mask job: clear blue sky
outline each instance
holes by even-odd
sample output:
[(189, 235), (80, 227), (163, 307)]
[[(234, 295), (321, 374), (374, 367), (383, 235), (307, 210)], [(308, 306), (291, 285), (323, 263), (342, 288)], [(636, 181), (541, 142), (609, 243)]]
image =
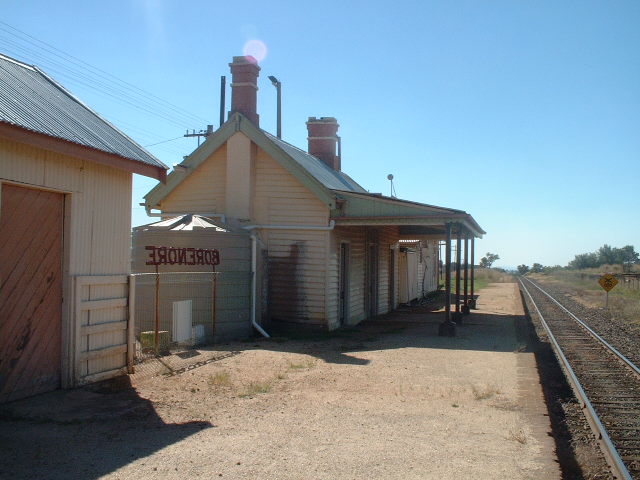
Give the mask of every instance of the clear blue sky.
[[(203, 129), (207, 123), (218, 125), (220, 75), (229, 75), (228, 64), (252, 40), (262, 41), (268, 50), (261, 64), (259, 107), (262, 128), (275, 133), (275, 90), (266, 77), (274, 74), (283, 84), (283, 138), (305, 149), (307, 116), (336, 116), (343, 141), (343, 169), (372, 192), (389, 193), (388, 173), (393, 173), (398, 197), (461, 209), (471, 213), (488, 233), (478, 244), (477, 251), (499, 253), (501, 266), (537, 263), (565, 265), (577, 253), (595, 250), (603, 244), (640, 246), (640, 3), (636, 1), (461, 1), (183, 2), (158, 0), (95, 2), (0, 0), (3, 21), (35, 38), (24, 37), (0, 22), (0, 51), (41, 67), (144, 146), (181, 136), (186, 129)], [(80, 67), (52, 54), (52, 46), (188, 111), (190, 116), (162, 113), (157, 105), (140, 108), (132, 94), (104, 79), (103, 86), (89, 80)], [(196, 140), (183, 138), (148, 148), (167, 164), (177, 163), (197, 146)], [(134, 180), (134, 225), (150, 222), (138, 204), (155, 182), (139, 177)], [(34, 38), (50, 45), (48, 53)]]

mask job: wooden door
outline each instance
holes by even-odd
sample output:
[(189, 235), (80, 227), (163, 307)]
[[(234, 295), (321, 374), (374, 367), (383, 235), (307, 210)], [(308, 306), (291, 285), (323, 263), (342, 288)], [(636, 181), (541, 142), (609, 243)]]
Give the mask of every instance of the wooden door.
[(64, 194), (32, 189), (3, 184), (1, 192), (0, 221), (0, 403), (60, 388), (61, 368), (62, 263)]
[(367, 282), (367, 317), (372, 318), (378, 314), (378, 248), (377, 244), (369, 244), (367, 248), (367, 276), (366, 274)]

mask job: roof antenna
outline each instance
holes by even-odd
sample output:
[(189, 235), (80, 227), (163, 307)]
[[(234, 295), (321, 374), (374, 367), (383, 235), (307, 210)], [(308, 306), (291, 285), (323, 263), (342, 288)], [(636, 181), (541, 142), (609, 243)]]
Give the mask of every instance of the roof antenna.
[(393, 182), (394, 177), (393, 174), (389, 174), (388, 173), (387, 178), (390, 182), (390, 196), (396, 198), (397, 198), (397, 196)]

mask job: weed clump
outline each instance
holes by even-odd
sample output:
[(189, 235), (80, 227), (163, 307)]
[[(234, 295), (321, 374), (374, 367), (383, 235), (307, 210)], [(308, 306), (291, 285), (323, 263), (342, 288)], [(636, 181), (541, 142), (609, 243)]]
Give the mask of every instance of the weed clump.
[(289, 370), (295, 370), (310, 369), (315, 366), (315, 362), (312, 360), (307, 360), (307, 361), (296, 363), (289, 361), (288, 366)]
[(210, 386), (219, 387), (227, 387), (232, 385), (230, 374), (227, 372), (219, 372), (214, 375), (212, 375), (208, 378), (207, 382)]
[(259, 382), (251, 382), (247, 387), (246, 391), (238, 396), (242, 398), (252, 397), (259, 394), (265, 394), (270, 392), (273, 386), (272, 381), (263, 381)]
[(521, 429), (517, 430), (510, 430), (508, 438), (511, 440), (513, 440), (523, 445), (527, 443), (527, 436), (525, 432)]
[(498, 387), (494, 385), (488, 385), (482, 386), (472, 385), (471, 389), (475, 399), (478, 400), (484, 400), (492, 397), (501, 393)]

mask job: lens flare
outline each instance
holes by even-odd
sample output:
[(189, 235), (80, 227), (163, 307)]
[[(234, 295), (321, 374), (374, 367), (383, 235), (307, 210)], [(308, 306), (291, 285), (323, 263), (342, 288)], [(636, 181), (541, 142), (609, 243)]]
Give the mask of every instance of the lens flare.
[(262, 41), (255, 39), (246, 42), (243, 48), (243, 52), (245, 56), (249, 55), (255, 58), (259, 62), (265, 59), (267, 55), (267, 47)]

